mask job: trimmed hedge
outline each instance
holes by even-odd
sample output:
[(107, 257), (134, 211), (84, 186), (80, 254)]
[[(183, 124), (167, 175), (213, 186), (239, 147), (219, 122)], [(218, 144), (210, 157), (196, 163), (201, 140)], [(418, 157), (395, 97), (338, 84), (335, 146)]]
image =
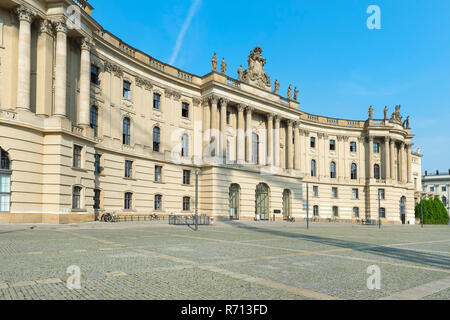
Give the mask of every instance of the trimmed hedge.
[[(423, 214), (424, 224), (443, 224), (447, 225), (449, 221), (449, 215), (446, 209), (441, 200), (437, 196), (433, 199), (423, 199)], [(420, 220), (421, 216), (421, 205), (419, 201), (415, 208), (415, 217)]]

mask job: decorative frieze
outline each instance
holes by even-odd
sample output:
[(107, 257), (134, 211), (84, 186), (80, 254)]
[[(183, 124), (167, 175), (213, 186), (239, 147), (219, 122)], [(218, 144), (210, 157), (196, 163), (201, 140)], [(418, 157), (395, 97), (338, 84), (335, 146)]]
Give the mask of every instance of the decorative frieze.
[(105, 72), (109, 72), (114, 74), (115, 76), (119, 77), (123, 77), (124, 71), (123, 73), (123, 69), (119, 66), (114, 64), (107, 60), (104, 63), (104, 68)]
[(39, 34), (46, 33), (52, 36), (54, 35), (54, 27), (51, 21), (47, 19), (44, 19), (39, 22)]
[(67, 33), (68, 27), (67, 29), (66, 19), (63, 17), (61, 17), (61, 18), (53, 22), (53, 23), (55, 27), (56, 32), (58, 32)]
[(152, 82), (151, 84), (150, 80), (144, 79), (140, 77), (136, 77), (136, 86), (140, 87), (144, 87), (147, 90), (151, 90), (153, 87)]

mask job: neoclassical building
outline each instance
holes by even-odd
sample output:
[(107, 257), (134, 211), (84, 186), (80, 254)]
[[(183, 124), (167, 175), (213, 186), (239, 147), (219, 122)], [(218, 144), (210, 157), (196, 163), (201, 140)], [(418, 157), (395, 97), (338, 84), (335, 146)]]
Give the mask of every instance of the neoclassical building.
[(300, 220), (308, 215), (314, 219), (352, 221), (359, 219), (377, 219), (380, 214), (384, 223), (414, 223), (414, 198), (416, 189), (413, 176), (420, 176), (420, 154), (411, 151), (413, 137), (409, 125), (409, 117), (403, 121), (398, 105), (390, 115), (385, 107), (383, 119), (374, 119), (371, 106), (367, 120), (347, 120), (309, 114), (300, 109), (297, 88), (289, 87), (286, 97), (280, 94), (278, 81), (272, 82), (264, 69), (266, 62), (258, 45), (249, 53), (247, 69), (239, 68), (236, 78), (228, 75), (225, 60), (218, 61), (214, 53), (211, 73), (199, 76), (180, 70), (130, 46), (102, 28), (91, 15), (92, 8), (86, 0), (0, 0), (0, 146), (1, 150), (0, 189), (0, 223), (31, 222), (62, 223), (93, 220), (104, 211), (131, 214), (156, 212), (161, 215), (194, 213), (195, 179), (198, 171), (199, 195), (199, 213), (222, 219), (241, 219), (280, 220), (292, 215)]

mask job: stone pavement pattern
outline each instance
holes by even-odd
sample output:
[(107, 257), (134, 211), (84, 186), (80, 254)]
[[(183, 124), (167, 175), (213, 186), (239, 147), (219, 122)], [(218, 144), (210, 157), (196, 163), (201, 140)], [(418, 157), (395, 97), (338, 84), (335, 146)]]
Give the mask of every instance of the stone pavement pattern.
[[(448, 226), (389, 226), (378, 227), (335, 223), (313, 223), (308, 231), (303, 222), (220, 222), (210, 226), (203, 226), (196, 232), (186, 226), (169, 226), (166, 221), (127, 223), (96, 223), (64, 225), (0, 225), (0, 299), (262, 299), (450, 299), (450, 230)], [(67, 267), (77, 265), (81, 271), (81, 289), (69, 289), (66, 285)], [(372, 265), (380, 266), (381, 273), (381, 289), (369, 290), (366, 285), (368, 277), (367, 268)]]

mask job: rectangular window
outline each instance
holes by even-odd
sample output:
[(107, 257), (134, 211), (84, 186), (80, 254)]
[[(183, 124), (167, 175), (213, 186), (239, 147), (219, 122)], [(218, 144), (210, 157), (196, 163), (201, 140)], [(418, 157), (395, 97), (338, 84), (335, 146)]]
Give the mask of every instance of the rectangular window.
[(160, 99), (161, 95), (157, 93), (154, 93), (153, 96), (153, 108), (159, 110), (160, 110)]
[(162, 174), (162, 166), (155, 166), (155, 182), (161, 182)]
[(130, 99), (131, 97), (130, 93), (131, 89), (131, 83), (128, 81), (124, 80), (123, 83), (123, 97), (127, 99)]
[(330, 150), (333, 151), (334, 151), (336, 147), (335, 140), (330, 140)]
[(189, 104), (183, 102), (182, 105), (182, 117), (187, 118), (189, 118)]
[(97, 210), (100, 209), (101, 190), (97, 189), (94, 189), (94, 198), (93, 196), (94, 203), (93, 208)]
[(99, 85), (99, 68), (96, 66), (92, 64), (91, 65), (91, 83), (96, 84), (94, 85)]
[(158, 210), (156, 211), (162, 210), (162, 195), (157, 194), (156, 196), (155, 194), (154, 209), (154, 210)]
[(319, 208), (316, 204), (313, 208), (313, 216), (319, 216)]
[(132, 193), (130, 192), (126, 192), (124, 198), (124, 209), (127, 210), (131, 210), (132, 208)]
[(132, 178), (132, 168), (133, 162), (129, 160), (125, 160), (125, 178)]
[(73, 186), (72, 208), (75, 209), (80, 209), (81, 205), (80, 203), (81, 201), (81, 187), (77, 186), (75, 186), (74, 188)]
[(230, 111), (226, 111), (226, 122), (228, 126), (230, 123), (230, 113), (231, 115)]
[(100, 174), (102, 170), (101, 169), (101, 155), (97, 153), (94, 156), (94, 173), (96, 174)]
[(10, 188), (11, 183), (10, 178), (10, 174), (0, 174), (0, 212), (9, 212), (10, 210), (11, 189)]
[(337, 206), (333, 206), (332, 210), (333, 214), (334, 217), (338, 217), (339, 213), (338, 211), (338, 207)]
[(353, 216), (354, 218), (358, 218), (359, 216), (359, 209), (358, 207), (354, 207), (353, 210)]
[(350, 142), (350, 151), (352, 152), (356, 152), (356, 142)]
[(385, 189), (378, 189), (379, 197), (379, 199), (384, 200), (385, 198)]
[(73, 167), (76, 168), (81, 168), (81, 163), (82, 151), (82, 147), (77, 145), (74, 145), (73, 154)]
[(434, 192), (435, 191), (434, 186), (430, 186), (430, 192)]
[(352, 189), (352, 198), (354, 199), (358, 199), (359, 197), (358, 193), (358, 189), (357, 188), (353, 188), (355, 189)]
[(311, 137), (310, 140), (310, 146), (311, 148), (315, 148), (315, 137)]
[(191, 171), (189, 170), (183, 170), (183, 184), (185, 185), (189, 185), (190, 183)]
[(446, 190), (446, 186), (442, 186), (442, 192), (446, 192), (447, 188)]
[(93, 130), (94, 134), (94, 138), (98, 136), (98, 110), (97, 106), (91, 106), (90, 111), (90, 126)]
[(380, 218), (385, 218), (386, 216), (385, 208), (379, 208), (380, 212), (379, 211)]
[(379, 153), (380, 145), (378, 142), (374, 142), (373, 145), (373, 152), (375, 153)]
[(183, 211), (189, 211), (190, 209), (190, 197), (186, 197), (188, 196), (184, 197), (183, 198)]
[(334, 198), (338, 198), (338, 188), (336, 187), (332, 187), (332, 197)]
[(319, 195), (318, 190), (318, 186), (313, 186), (313, 195), (314, 197), (318, 197)]

